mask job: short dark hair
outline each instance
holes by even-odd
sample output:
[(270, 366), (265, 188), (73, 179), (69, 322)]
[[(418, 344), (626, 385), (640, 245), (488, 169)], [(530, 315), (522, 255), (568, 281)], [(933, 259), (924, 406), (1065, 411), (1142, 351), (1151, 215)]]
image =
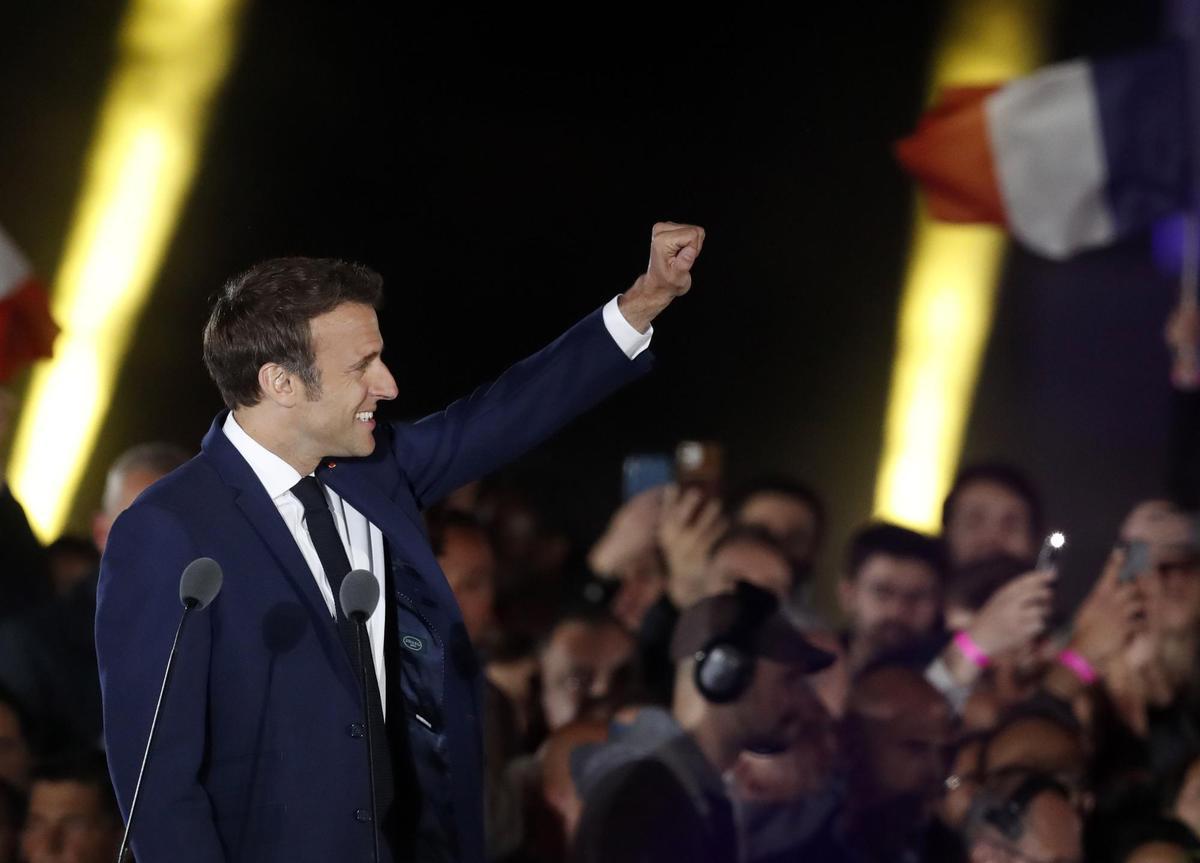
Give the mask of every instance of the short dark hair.
[(348, 302), (378, 307), (382, 299), (382, 276), (362, 265), (331, 259), (288, 257), (264, 261), (228, 281), (217, 298), (204, 332), (204, 361), (228, 408), (256, 405), (261, 397), (257, 376), (262, 365), (273, 361), (300, 377), (312, 395), (321, 392), (312, 344), (310, 321)]
[(32, 773), (31, 788), (40, 782), (55, 783), (74, 783), (95, 789), (104, 814), (112, 819), (117, 826), (123, 823), (104, 753), (94, 750), (81, 750), (61, 753), (38, 764)]
[(1030, 771), (1029, 767), (1015, 766), (995, 771), (989, 762), (989, 754), (994, 743), (1000, 736), (1019, 724), (1029, 722), (1042, 722), (1055, 726), (1068, 735), (1078, 738), (1083, 734), (1083, 728), (1077, 717), (1072, 713), (1070, 707), (1052, 696), (1041, 694), (1014, 705), (1003, 712), (996, 723), (987, 734), (979, 756), (979, 771), (983, 774), (994, 772), (998, 774), (1025, 771)]
[(944, 501), (941, 518), (943, 530), (947, 527), (953, 510), (959, 496), (968, 485), (978, 482), (990, 482), (1004, 487), (1023, 500), (1029, 512), (1031, 527), (1035, 535), (1041, 534), (1043, 522), (1043, 510), (1040, 496), (1030, 479), (1024, 472), (1012, 465), (1000, 462), (985, 462), (971, 465), (964, 468), (958, 473), (952, 486)]
[(621, 631), (636, 641), (636, 634), (629, 631), (611, 611), (604, 607), (588, 606), (580, 604), (572, 604), (563, 609), (537, 641), (535, 647), (535, 655), (539, 657), (550, 647), (557, 632), (568, 625), (580, 625), (590, 629), (613, 628)]
[(738, 487), (730, 497), (728, 508), (730, 514), (736, 515), (749, 500), (759, 494), (776, 494), (791, 498), (808, 507), (814, 516), (815, 528), (815, 540), (818, 545), (824, 531), (826, 520), (826, 512), (822, 500), (812, 488), (793, 478), (782, 474), (771, 474), (758, 477)]
[(918, 560), (928, 565), (933, 570), (938, 582), (944, 581), (946, 567), (944, 550), (940, 540), (897, 525), (883, 522), (878, 522), (867, 525), (854, 534), (849, 543), (845, 576), (852, 581), (857, 578), (859, 570), (872, 555), (881, 554), (904, 559)]

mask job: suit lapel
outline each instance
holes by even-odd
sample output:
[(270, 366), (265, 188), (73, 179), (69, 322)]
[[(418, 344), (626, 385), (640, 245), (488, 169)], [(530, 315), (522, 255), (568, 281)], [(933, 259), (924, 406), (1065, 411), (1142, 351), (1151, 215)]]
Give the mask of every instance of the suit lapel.
[[(392, 500), (376, 483), (380, 465), (369, 462), (327, 460), (316, 471), (321, 480), (384, 533), (389, 572), (385, 587), (396, 595), (384, 596), (388, 611), (388, 637), (394, 640), (387, 680), (398, 683), (404, 672), (405, 660), (414, 658), (409, 652), (398, 648), (396, 640), (413, 634), (401, 628), (404, 616), (415, 612), (417, 619), (429, 629), (437, 644), (439, 660), (422, 670), (420, 661), (408, 670), (419, 678), (411, 709), (433, 721), (438, 728), (444, 728), (447, 663), (457, 661), (452, 635), (456, 627), (464, 632), (458, 605), (432, 551), (422, 525), (406, 508)], [(401, 614), (402, 605), (410, 610)]]
[(402, 578), (418, 583), (398, 583), (396, 588), (408, 592), (415, 592), (436, 600), (443, 613), (458, 606), (443, 592), (449, 590), (444, 578), (431, 579), (430, 574), (440, 574), (440, 569), (430, 547), (422, 525), (404, 508), (387, 497), (370, 478), (363, 475), (364, 471), (379, 470), (378, 466), (370, 462), (343, 461), (329, 460), (317, 468), (318, 477), (384, 533), (393, 561), (403, 573)]
[(204, 439), (201, 449), (209, 456), (225, 483), (233, 489), (237, 505), (277, 562), (280, 569), (309, 612), (324, 649), (341, 671), (352, 689), (357, 693), (357, 678), (337, 632), (336, 626), (308, 564), (266, 490), (253, 471), (220, 429), (226, 414), (221, 413)]

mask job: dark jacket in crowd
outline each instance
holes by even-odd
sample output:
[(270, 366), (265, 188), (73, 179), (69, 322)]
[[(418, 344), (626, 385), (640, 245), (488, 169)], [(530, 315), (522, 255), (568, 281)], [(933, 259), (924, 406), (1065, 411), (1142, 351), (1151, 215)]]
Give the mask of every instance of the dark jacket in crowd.
[(606, 774), (587, 797), (575, 840), (572, 859), (576, 863), (611, 863), (616, 860), (631, 863), (658, 863), (665, 860), (679, 860), (688, 863), (738, 863), (738, 834), (733, 806), (719, 772), (710, 764), (689, 735), (677, 735), (658, 748), (651, 755), (616, 768)]
[(32, 531), (23, 509), (6, 484), (0, 479), (0, 549), (0, 619), (10, 617), (48, 598), (50, 594), (49, 570), (47, 554)]
[(39, 737), (45, 745), (75, 748), (94, 748), (100, 745), (102, 737), (102, 716), (100, 686), (94, 638), (97, 573), (73, 587), (66, 596), (54, 598), (0, 622), (0, 683), (7, 687), (38, 722)]

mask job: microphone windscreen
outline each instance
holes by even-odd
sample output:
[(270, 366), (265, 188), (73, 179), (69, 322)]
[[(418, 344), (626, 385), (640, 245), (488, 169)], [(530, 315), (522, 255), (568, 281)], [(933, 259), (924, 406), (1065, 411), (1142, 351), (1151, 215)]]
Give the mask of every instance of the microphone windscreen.
[(223, 573), (219, 564), (211, 558), (201, 557), (191, 562), (183, 571), (180, 582), (180, 600), (186, 607), (189, 601), (194, 601), (199, 608), (205, 608), (220, 592), (223, 581)]
[(362, 615), (364, 619), (369, 618), (377, 606), (380, 595), (379, 583), (373, 574), (366, 570), (358, 569), (350, 572), (345, 576), (339, 591), (339, 598), (342, 610), (346, 617), (352, 619), (357, 615)]

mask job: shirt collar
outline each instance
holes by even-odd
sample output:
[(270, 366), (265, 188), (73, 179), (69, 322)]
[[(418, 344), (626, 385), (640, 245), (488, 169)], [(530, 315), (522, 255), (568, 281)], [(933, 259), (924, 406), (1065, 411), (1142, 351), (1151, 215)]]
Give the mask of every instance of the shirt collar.
[(293, 467), (252, 438), (236, 421), (231, 410), (224, 423), (222, 429), (225, 435), (246, 461), (273, 500), (288, 492), (303, 478)]

